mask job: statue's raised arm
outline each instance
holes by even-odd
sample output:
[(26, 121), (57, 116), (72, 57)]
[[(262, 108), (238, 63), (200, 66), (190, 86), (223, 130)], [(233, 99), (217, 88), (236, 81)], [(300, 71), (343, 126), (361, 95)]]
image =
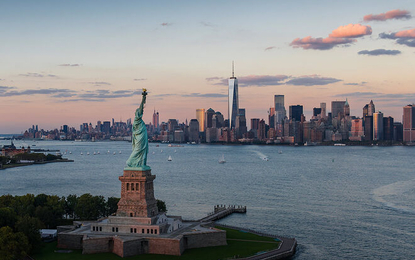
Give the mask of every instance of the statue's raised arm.
[(148, 141), (147, 130), (144, 122), (142, 119), (143, 115), (144, 107), (146, 100), (147, 93), (146, 89), (143, 89), (142, 96), (142, 100), (140, 105), (135, 114), (135, 118), (133, 123), (132, 134), (132, 148), (133, 150), (129, 158), (126, 163), (127, 163), (127, 168), (132, 168), (138, 170), (148, 170), (151, 168), (146, 165), (147, 161), (148, 147)]

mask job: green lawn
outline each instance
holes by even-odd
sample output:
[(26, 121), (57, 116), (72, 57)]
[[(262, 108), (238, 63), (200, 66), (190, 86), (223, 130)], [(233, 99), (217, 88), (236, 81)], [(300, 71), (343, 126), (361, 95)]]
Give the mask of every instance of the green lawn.
[[(169, 260), (173, 259), (180, 260), (192, 260), (196, 259), (205, 260), (229, 259), (234, 256), (245, 257), (261, 252), (271, 250), (277, 247), (278, 243), (274, 239), (260, 236), (231, 229), (225, 228), (220, 228), (227, 231), (227, 239), (255, 240), (253, 241), (243, 241), (229, 240), (227, 241), (228, 245), (224, 246), (213, 247), (193, 249), (186, 250), (182, 256), (150, 255), (150, 254), (131, 257), (127, 258), (133, 260)], [(37, 260), (69, 260), (73, 259), (82, 260), (97, 260), (106, 259), (104, 260), (123, 259), (115, 254), (110, 253), (82, 255), (81, 250), (75, 250), (71, 253), (55, 253), (56, 247), (56, 242), (46, 244), (41, 248), (37, 254), (33, 255), (33, 258)]]

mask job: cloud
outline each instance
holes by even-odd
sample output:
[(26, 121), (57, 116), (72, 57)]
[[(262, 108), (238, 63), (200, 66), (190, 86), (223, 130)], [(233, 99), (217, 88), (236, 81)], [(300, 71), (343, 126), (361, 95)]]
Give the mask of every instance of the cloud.
[(360, 83), (345, 83), (342, 85), (351, 86), (362, 86), (366, 84), (368, 82), (364, 82), (364, 81)]
[(338, 82), (343, 80), (329, 77), (321, 77), (317, 75), (311, 75), (309, 76), (303, 76), (295, 78), (288, 80), (285, 84), (289, 85), (302, 86), (307, 86), (322, 85), (326, 85)]
[(320, 50), (329, 50), (334, 47), (339, 46), (348, 47), (351, 43), (356, 42), (355, 38), (361, 37), (367, 35), (372, 35), (372, 29), (370, 26), (366, 26), (359, 24), (350, 24), (345, 26), (341, 26), (334, 30), (332, 32), (328, 37), (324, 38), (313, 38), (312, 36), (308, 36), (303, 38), (297, 38), (293, 40), (290, 44), (293, 48), (298, 48)]
[(288, 79), (289, 77), (285, 75), (277, 75), (273, 76), (267, 75), (251, 75), (247, 76), (241, 77), (238, 80), (239, 84), (241, 87), (252, 86), (269, 86), (280, 85), (284, 84), (284, 80)]
[(411, 16), (409, 11), (396, 9), (397, 10), (392, 10), (385, 13), (374, 15), (373, 14), (365, 15), (363, 19), (367, 22), (372, 21), (385, 21), (391, 19), (409, 19), (413, 16)]
[(173, 23), (164, 22), (160, 24), (162, 25), (160, 26), (171, 26), (172, 24)]
[(214, 27), (214, 25), (208, 22), (206, 22), (202, 21), (201, 23), (200, 21), (200, 24), (206, 27)]
[(137, 78), (132, 80), (136, 81), (145, 81), (148, 79), (146, 78)]
[(199, 93), (192, 93), (188, 94), (183, 94), (180, 96), (185, 97), (195, 97), (212, 98), (225, 98), (229, 96), (227, 94), (213, 93), (207, 93), (203, 94)]
[(325, 38), (314, 38), (310, 36), (305, 37), (301, 39), (302, 38), (296, 38), (289, 44), (295, 48), (311, 49), (318, 50), (328, 50), (338, 45), (343, 45), (352, 43), (356, 41), (355, 39), (343, 38), (333, 38), (329, 37)]
[(369, 26), (367, 26), (359, 24), (349, 24), (345, 26), (341, 26), (334, 30), (332, 32), (329, 36), (329, 38), (354, 38), (361, 37), (367, 35), (371, 35), (372, 33), (372, 28)]
[[(243, 76), (238, 78), (238, 82), (240, 87), (259, 87), (268, 86), (289, 85), (304, 86), (325, 85), (338, 82), (343, 80), (329, 77), (322, 77), (318, 75), (314, 75), (294, 77), (285, 75), (277, 75), (273, 76), (267, 75), (250, 75), (248, 76)], [(213, 85), (219, 85), (226, 86), (228, 83), (228, 79), (221, 77), (213, 77), (205, 79)]]
[(78, 67), (83, 65), (80, 64), (60, 64), (57, 66), (70, 67)]
[(385, 39), (389, 39), (396, 40), (396, 43), (401, 45), (405, 45), (409, 47), (415, 47), (415, 27), (414, 29), (410, 29), (392, 33), (388, 34), (389, 33), (380, 33), (379, 36), (380, 38)]
[(24, 74), (19, 74), (19, 76), (26, 77), (33, 77), (42, 78), (44, 77), (57, 78), (57, 76), (52, 74), (48, 74), (32, 73), (28, 73)]
[(65, 89), (47, 88), (49, 89), (31, 89), (19, 91), (14, 90), (10, 91), (0, 92), (0, 97), (20, 96), (27, 95), (47, 95), (56, 94), (67, 93), (71, 93), (75, 92), (73, 90)]
[(264, 51), (268, 51), (276, 48), (275, 46), (272, 46), (265, 48)]
[(401, 54), (401, 51), (397, 50), (392, 50), (380, 49), (377, 49), (373, 50), (370, 51), (368, 50), (363, 50), (358, 52), (359, 55), (379, 56), (382, 55), (391, 55), (393, 56)]
[(98, 81), (96, 82), (87, 82), (88, 84), (92, 84), (96, 86), (107, 85), (112, 85), (112, 84), (108, 82)]

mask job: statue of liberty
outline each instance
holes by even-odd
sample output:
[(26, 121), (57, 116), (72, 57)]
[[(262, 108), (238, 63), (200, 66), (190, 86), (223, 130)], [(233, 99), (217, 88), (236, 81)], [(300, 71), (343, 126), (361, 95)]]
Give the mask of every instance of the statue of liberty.
[(132, 148), (133, 150), (129, 158), (126, 163), (128, 164), (126, 169), (130, 168), (144, 170), (150, 170), (150, 167), (146, 165), (147, 161), (148, 147), (148, 139), (147, 130), (144, 121), (142, 120), (143, 114), (144, 105), (146, 101), (146, 97), (147, 93), (146, 89), (143, 89), (142, 96), (142, 100), (139, 108), (136, 110), (135, 115), (132, 132)]

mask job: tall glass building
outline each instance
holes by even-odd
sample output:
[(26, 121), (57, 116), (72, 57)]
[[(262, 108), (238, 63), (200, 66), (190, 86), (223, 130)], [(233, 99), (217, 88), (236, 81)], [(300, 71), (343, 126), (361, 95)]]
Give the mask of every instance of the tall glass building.
[(228, 108), (229, 128), (231, 129), (235, 128), (236, 124), (236, 118), (239, 112), (239, 108), (238, 87), (238, 81), (236, 77), (234, 77), (234, 72), (232, 67), (232, 77), (229, 78), (228, 83), (229, 81), (228, 96)]

